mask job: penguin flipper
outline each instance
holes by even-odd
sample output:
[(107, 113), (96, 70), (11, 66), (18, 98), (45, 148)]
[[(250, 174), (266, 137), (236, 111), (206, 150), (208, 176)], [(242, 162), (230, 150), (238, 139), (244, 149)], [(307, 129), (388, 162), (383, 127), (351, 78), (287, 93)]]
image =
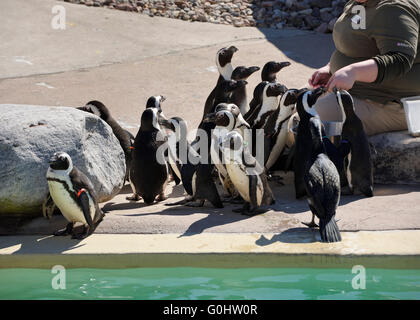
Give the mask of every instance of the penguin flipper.
[(179, 186), (179, 184), (181, 181), (180, 176), (179, 178), (173, 169), (171, 165), (167, 166), (169, 167), (169, 171), (174, 180), (177, 186), (178, 184)]
[(84, 217), (86, 221), (90, 228), (93, 228), (93, 222), (90, 213), (89, 198), (87, 194), (85, 189), (81, 188), (83, 189), (80, 189), (77, 195), (77, 198), (80, 205), (82, 209)]

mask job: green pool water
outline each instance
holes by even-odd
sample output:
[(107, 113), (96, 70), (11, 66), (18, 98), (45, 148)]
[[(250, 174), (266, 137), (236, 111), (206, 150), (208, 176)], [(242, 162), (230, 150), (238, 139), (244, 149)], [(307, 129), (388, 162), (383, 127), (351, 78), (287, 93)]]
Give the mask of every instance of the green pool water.
[(278, 268), (247, 268), (233, 269), (199, 268), (137, 268), (133, 269), (66, 269), (66, 289), (52, 289), (52, 281), (56, 274), (44, 269), (0, 269), (0, 299), (7, 299), (268, 299), (272, 300), (277, 299), (420, 299), (420, 270), (376, 269), (366, 269), (366, 289), (354, 290), (351, 283), (355, 276), (350, 269)]

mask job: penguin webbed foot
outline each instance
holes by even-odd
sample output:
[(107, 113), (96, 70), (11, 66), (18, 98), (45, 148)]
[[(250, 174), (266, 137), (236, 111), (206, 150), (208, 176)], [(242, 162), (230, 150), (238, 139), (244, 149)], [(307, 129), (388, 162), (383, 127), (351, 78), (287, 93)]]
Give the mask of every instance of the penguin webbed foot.
[(159, 202), (167, 200), (169, 198), (163, 193), (162, 193), (158, 195), (156, 199), (157, 202)]
[(276, 182), (278, 184), (283, 186), (285, 185), (283, 181), (283, 177), (279, 176), (275, 176), (270, 174), (267, 175), (267, 180), (270, 181)]
[(237, 195), (239, 196), (234, 197), (230, 196), (227, 196), (221, 199), (223, 203), (239, 204), (243, 204), (244, 202), (244, 201), (241, 196)]
[(266, 212), (258, 207), (255, 207), (251, 208), (250, 204), (247, 202), (245, 202), (243, 207), (241, 208), (231, 210), (236, 213), (240, 213), (243, 215), (250, 216), (254, 216)]
[(140, 201), (142, 198), (137, 194), (133, 194), (132, 196), (128, 196), (127, 195), (126, 200), (131, 201)]
[(80, 240), (84, 239), (90, 235), (91, 234), (90, 229), (89, 227), (85, 226), (83, 226), (83, 231), (79, 233), (74, 233), (73, 231), (71, 239), (75, 239)]
[(191, 207), (203, 207), (205, 202), (205, 200), (201, 200), (197, 201), (192, 201), (185, 204), (186, 206)]
[(194, 201), (194, 198), (190, 196), (188, 196), (183, 199), (182, 200), (170, 203), (165, 203), (165, 206), (170, 206), (181, 205), (185, 205), (190, 202)]
[(312, 229), (315, 228), (319, 227), (313, 220), (312, 221), (308, 223), (307, 222), (303, 222), (301, 223)]
[(71, 234), (73, 230), (73, 223), (68, 223), (66, 227), (62, 229), (58, 230), (52, 234), (55, 236), (65, 236)]

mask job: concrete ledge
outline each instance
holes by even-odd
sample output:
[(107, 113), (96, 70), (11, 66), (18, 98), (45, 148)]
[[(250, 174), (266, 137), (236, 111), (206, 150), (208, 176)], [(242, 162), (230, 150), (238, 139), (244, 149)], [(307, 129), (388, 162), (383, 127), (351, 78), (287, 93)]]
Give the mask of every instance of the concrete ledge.
[(320, 243), (318, 231), (310, 231), (285, 237), (278, 234), (204, 234), (182, 237), (178, 234), (149, 235), (95, 234), (81, 241), (73, 240), (68, 237), (10, 236), (0, 238), (0, 268), (50, 268), (55, 265), (60, 264), (68, 268), (122, 268), (145, 267), (179, 267), (183, 266), (202, 267), (301, 267), (343, 268), (363, 263), (364, 267), (420, 269), (420, 230), (406, 231), (342, 232), (343, 242), (330, 244)]

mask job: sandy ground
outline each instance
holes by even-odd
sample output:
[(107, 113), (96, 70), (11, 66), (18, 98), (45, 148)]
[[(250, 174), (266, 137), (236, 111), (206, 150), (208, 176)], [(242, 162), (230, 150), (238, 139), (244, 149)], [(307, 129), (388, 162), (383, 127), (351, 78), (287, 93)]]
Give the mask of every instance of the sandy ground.
[[(268, 30), (253, 28), (241, 28), (203, 23), (194, 23), (84, 6), (49, 0), (2, 0), (0, 4), (0, 29), (2, 33), (0, 68), (0, 103), (78, 106), (94, 99), (103, 101), (122, 125), (133, 133), (137, 133), (141, 113), (149, 96), (161, 94), (167, 97), (163, 107), (166, 116), (180, 116), (186, 120), (190, 129), (196, 128), (202, 116), (204, 101), (216, 82), (215, 52), (223, 46), (234, 45), (239, 48), (233, 59), (233, 65), (262, 66), (269, 60), (289, 61), (293, 64), (279, 73), (279, 80), (290, 88), (304, 86), (314, 69), (326, 64), (333, 49), (332, 36), (292, 30)], [(272, 182), (277, 202), (267, 213), (253, 217), (246, 217), (231, 212), (237, 205), (228, 205), (223, 209), (214, 209), (207, 205), (203, 208), (167, 207), (165, 203), (176, 201), (183, 196), (182, 186), (169, 185), (167, 191), (171, 199), (148, 207), (141, 203), (131, 203), (124, 199), (130, 191), (126, 187), (119, 196), (100, 206), (107, 214), (96, 233), (179, 233), (187, 235), (205, 232), (293, 232), (302, 230), (301, 221), (309, 221), (311, 216), (305, 199), (297, 202), (294, 198), (291, 176), (286, 176), (284, 187)], [(360, 196), (342, 197), (337, 216), (339, 228), (347, 231), (368, 230), (419, 229), (420, 225), (419, 186), (376, 186), (375, 197), (368, 199)], [(30, 221), (15, 221), (14, 227), (8, 226), (13, 232), (42, 234), (49, 233), (65, 224), (63, 217), (55, 217), (50, 223), (41, 218)], [(52, 30), (51, 25), (51, 8), (57, 4), (66, 7), (66, 30)], [(250, 95), (261, 74), (255, 73), (249, 80), (248, 91)]]

